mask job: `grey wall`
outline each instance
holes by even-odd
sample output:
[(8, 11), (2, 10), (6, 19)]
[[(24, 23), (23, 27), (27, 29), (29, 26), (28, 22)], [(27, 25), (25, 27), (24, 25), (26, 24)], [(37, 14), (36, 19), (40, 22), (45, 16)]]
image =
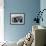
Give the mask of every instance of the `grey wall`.
[[(31, 32), (32, 26), (32, 24), (36, 24), (33, 22), (34, 17), (38, 16), (36, 14), (36, 12), (38, 12), (40, 8), (40, 0), (4, 0), (4, 21), (5, 19), (4, 24), (5, 27), (4, 28), (4, 32), (5, 38), (4, 36), (5, 40), (10, 41), (17, 41), (21, 38), (25, 36), (30, 30)], [(10, 13), (13, 13), (11, 12), (16, 13), (25, 13), (25, 24), (23, 25), (11, 25), (10, 22)]]

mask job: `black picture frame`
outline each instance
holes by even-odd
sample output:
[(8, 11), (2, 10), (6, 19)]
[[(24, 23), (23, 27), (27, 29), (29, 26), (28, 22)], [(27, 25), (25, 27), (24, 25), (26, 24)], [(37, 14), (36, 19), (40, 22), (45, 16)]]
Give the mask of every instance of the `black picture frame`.
[(24, 25), (25, 23), (25, 14), (23, 13), (10, 13), (10, 24), (13, 25)]

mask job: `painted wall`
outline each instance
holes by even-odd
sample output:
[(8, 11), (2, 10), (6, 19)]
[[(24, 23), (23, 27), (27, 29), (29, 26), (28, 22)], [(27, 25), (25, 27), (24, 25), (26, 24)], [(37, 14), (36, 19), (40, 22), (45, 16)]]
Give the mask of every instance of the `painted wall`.
[[(40, 0), (40, 10), (43, 11), (41, 10), (46, 9), (46, 0)], [(46, 10), (44, 11), (42, 16), (44, 20), (43, 19), (43, 23), (41, 20), (40, 25), (45, 26), (46, 26), (46, 19), (45, 21), (46, 17)]]
[[(32, 24), (36, 24), (33, 22), (34, 17), (38, 16), (36, 14), (36, 12), (38, 12), (40, 8), (40, 0), (4, 0), (4, 21), (5, 19), (4, 23), (4, 27), (5, 25), (4, 30), (5, 40), (10, 41), (17, 41), (21, 38), (25, 36), (30, 30), (31, 32), (32, 26)], [(10, 13), (13, 13), (11, 12), (18, 13), (25, 13), (25, 24), (23, 25), (11, 25), (10, 22)]]
[(4, 41), (4, 2), (3, 1), (5, 0), (0, 0), (0, 42)]

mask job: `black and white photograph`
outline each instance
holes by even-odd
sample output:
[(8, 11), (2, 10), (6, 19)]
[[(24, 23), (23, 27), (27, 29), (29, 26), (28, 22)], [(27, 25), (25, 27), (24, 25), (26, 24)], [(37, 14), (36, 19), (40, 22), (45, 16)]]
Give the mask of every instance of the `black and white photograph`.
[(13, 24), (24, 24), (24, 18), (25, 20), (24, 13), (11, 13), (10, 16), (10, 23)]

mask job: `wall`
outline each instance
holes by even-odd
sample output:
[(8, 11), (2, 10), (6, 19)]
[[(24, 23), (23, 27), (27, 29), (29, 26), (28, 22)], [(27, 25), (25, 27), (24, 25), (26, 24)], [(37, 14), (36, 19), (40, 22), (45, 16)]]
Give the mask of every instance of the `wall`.
[[(46, 27), (46, 19), (45, 21), (46, 17), (46, 10), (43, 12), (42, 18), (43, 16), (43, 23), (41, 20), (40, 25), (41, 25)], [(40, 7), (41, 11), (44, 9), (46, 9), (46, 4), (46, 0), (41, 0), (40, 3)]]
[[(34, 17), (38, 16), (36, 14), (34, 14), (40, 10), (40, 0), (4, 0), (4, 30), (5, 40), (10, 41), (17, 41), (21, 38), (25, 36), (30, 30), (31, 32), (32, 26), (32, 24), (36, 24), (33, 22)], [(11, 12), (16, 13), (25, 13), (25, 24), (23, 25), (11, 25), (10, 22), (10, 13), (13, 13)]]
[(4, 41), (4, 2), (3, 1), (5, 0), (0, 0), (0, 42)]

